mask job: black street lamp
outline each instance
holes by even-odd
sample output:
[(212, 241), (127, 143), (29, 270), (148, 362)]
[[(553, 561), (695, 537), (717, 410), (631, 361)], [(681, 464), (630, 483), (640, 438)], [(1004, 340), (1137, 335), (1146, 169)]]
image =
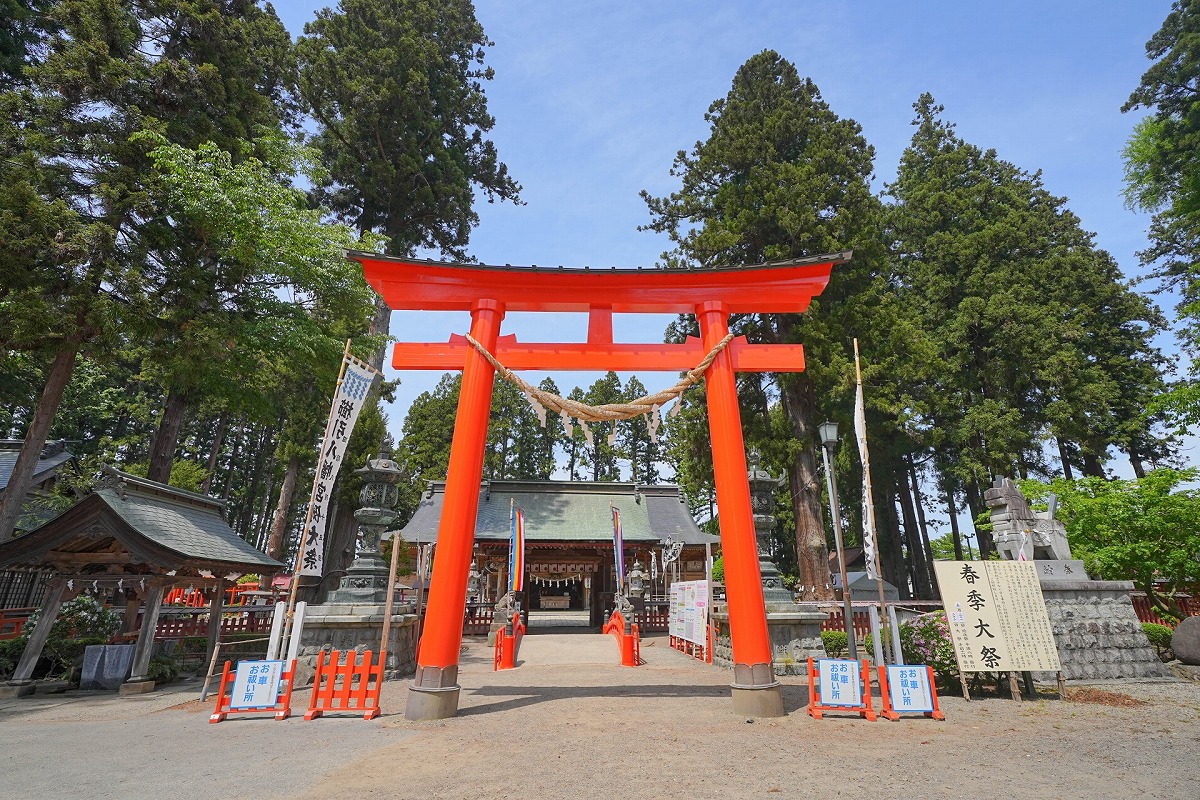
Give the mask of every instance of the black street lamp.
[(836, 548), (841, 576), (845, 624), (850, 658), (857, 661), (857, 648), (854, 629), (849, 585), (847, 579), (846, 563), (841, 530), (842, 526), (840, 515), (836, 479), (832, 466), (833, 451), (838, 441), (837, 423), (830, 421), (819, 425), (819, 434), (823, 446), (822, 451)]

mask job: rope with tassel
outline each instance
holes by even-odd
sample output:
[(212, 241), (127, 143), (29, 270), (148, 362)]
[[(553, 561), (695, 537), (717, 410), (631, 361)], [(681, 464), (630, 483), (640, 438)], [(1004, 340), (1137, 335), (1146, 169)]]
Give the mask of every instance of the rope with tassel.
[[(546, 409), (558, 413), (569, 435), (574, 434), (574, 419), (579, 421), (590, 447), (593, 439), (588, 423), (614, 422), (646, 415), (651, 441), (657, 442), (657, 430), (661, 422), (659, 410), (668, 401), (681, 399), (682, 393), (698, 382), (716, 357), (735, 337), (731, 332), (714, 346), (700, 362), (671, 387), (627, 402), (593, 406), (556, 395), (533, 386), (499, 362), (497, 358), (468, 333), (465, 338), (496, 370), (498, 374), (521, 390), (537, 415), (541, 426), (546, 427)], [(668, 413), (668, 418), (678, 413), (681, 406), (679, 401)], [(611, 446), (615, 441), (615, 431), (607, 437)]]

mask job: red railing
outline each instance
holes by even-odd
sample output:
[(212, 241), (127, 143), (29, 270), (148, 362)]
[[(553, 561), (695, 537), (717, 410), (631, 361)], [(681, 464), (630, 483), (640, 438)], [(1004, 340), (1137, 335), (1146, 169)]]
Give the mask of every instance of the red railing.
[[(870, 614), (865, 610), (852, 610), (854, 634), (857, 641), (871, 633)], [(822, 631), (846, 631), (845, 614), (842, 610), (829, 611), (829, 618), (819, 626)]]
[(0, 640), (9, 640), (17, 638), (22, 632), (23, 626), (31, 614), (38, 609), (32, 607), (0, 610)]
[(621, 665), (635, 667), (641, 665), (640, 654), (640, 630), (638, 624), (631, 624), (629, 633), (625, 633), (626, 621), (620, 612), (614, 611), (601, 630), (603, 634), (613, 633), (616, 638), (621, 656)]
[[(1144, 592), (1130, 592), (1131, 598), (1134, 608), (1139, 620), (1144, 623), (1154, 623), (1174, 628), (1177, 623), (1158, 614), (1150, 600)], [(1175, 599), (1178, 606), (1185, 616), (1193, 616), (1200, 615), (1200, 598), (1193, 597), (1188, 595), (1177, 595)]]
[(636, 621), (641, 631), (668, 631), (670, 619), (669, 604), (655, 604), (647, 603), (644, 608), (636, 612)]
[[(185, 608), (181, 609), (169, 608), (162, 610), (155, 633), (155, 640), (176, 639), (208, 635), (209, 613), (206, 609)], [(274, 606), (243, 606), (240, 611), (222, 614), (221, 627), (221, 635), (231, 634), (266, 633), (270, 631)]]

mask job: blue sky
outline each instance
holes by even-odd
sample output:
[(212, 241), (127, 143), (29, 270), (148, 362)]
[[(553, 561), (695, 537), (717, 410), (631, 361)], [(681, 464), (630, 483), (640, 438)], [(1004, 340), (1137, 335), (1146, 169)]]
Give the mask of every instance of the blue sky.
[[(1139, 115), (1118, 110), (1148, 67), (1144, 46), (1171, 8), (1166, 0), (1130, 2), (808, 2), (628, 2), (617, 0), (602, 4), (530, 0), (479, 0), (476, 13), (493, 44), (486, 59), (496, 74), (485, 90), (496, 125), (490, 136), (522, 190), (523, 206), (479, 204), (481, 223), (472, 235), (470, 253), (484, 263), (583, 266), (652, 266), (668, 245), (665, 237), (636, 229), (650, 219), (638, 191), (663, 195), (678, 187), (668, 173), (674, 154), (708, 135), (703, 115), (712, 101), (726, 94), (736, 69), (754, 53), (773, 48), (814, 81), (836, 114), (857, 120), (876, 150), (876, 188), (893, 179), (901, 152), (911, 139), (912, 104), (923, 91), (931, 91), (963, 138), (1029, 170), (1041, 170), (1048, 190), (1069, 198), (1068, 205), (1132, 278), (1140, 274), (1135, 252), (1144, 247), (1148, 217), (1123, 207), (1121, 149)], [(403, 341), (438, 341), (469, 328), (467, 315), (405, 312), (393, 314), (392, 334)], [(583, 340), (587, 320), (510, 315), (503, 330), (527, 341)], [(397, 434), (411, 399), (436, 384), (439, 374), (405, 372), (389, 426)], [(617, 340), (661, 341), (664, 317), (616, 319)], [(275, 8), (294, 35), (327, 3), (285, 0)], [(562, 391), (594, 381), (596, 374), (554, 375)], [(651, 391), (672, 381), (670, 375), (638, 375)]]

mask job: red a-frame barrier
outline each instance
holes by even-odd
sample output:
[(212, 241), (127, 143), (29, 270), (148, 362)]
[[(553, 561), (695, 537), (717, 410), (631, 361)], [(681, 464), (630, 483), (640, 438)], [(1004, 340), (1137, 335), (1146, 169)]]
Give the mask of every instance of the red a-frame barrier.
[[(349, 257), (362, 263), (366, 279), (393, 310), (463, 310), (471, 312), (471, 336), (509, 369), (609, 371), (679, 371), (691, 369), (727, 335), (730, 313), (802, 313), (827, 284), (833, 264), (849, 261), (850, 252), (780, 263), (704, 270), (556, 269), (449, 264), (353, 252)], [(457, 682), (461, 632), (476, 519), (494, 367), (461, 336), (445, 344), (397, 343), (392, 357), (395, 369), (463, 370), (436, 554), (431, 577), (426, 627), (417, 656), (416, 676), (408, 694), (407, 719), (446, 719), (457, 712), (459, 689)], [(734, 665), (733, 697), (735, 714), (765, 717), (785, 714), (773, 666), (757, 553), (735, 379), (735, 371), (795, 372), (805, 368), (800, 344), (758, 345), (738, 337), (716, 356), (705, 375)], [(501, 323), (507, 311), (588, 312), (589, 323), (587, 343), (519, 344), (513, 336), (500, 336)], [(695, 313), (702, 337), (680, 344), (616, 344), (611, 337), (613, 313)]]

